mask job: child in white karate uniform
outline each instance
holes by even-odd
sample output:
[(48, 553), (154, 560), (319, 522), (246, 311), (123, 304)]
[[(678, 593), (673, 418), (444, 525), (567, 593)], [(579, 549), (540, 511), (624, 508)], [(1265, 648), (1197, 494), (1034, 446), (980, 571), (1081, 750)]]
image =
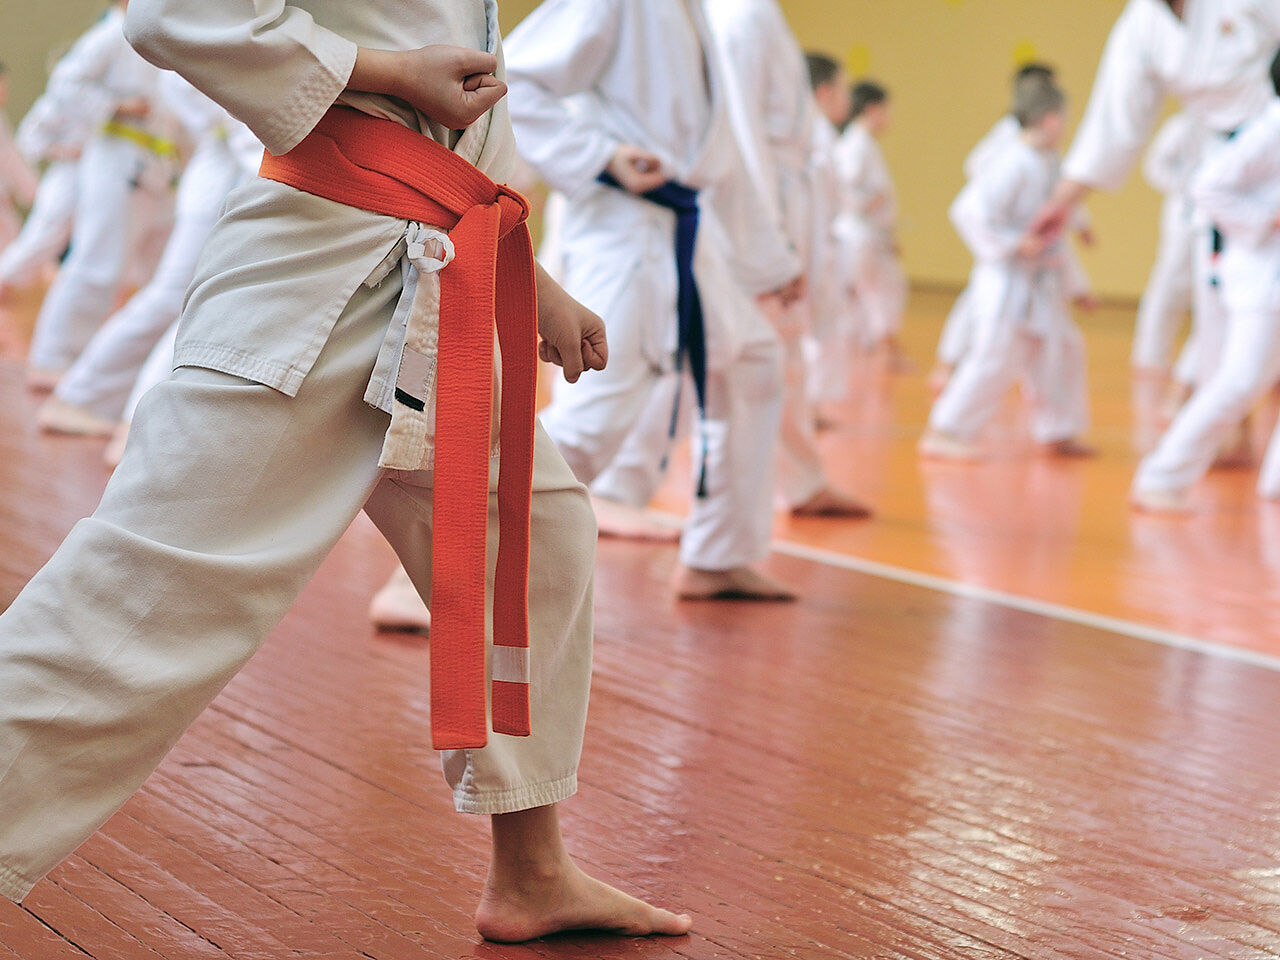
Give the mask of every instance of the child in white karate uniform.
[[(967, 284), (956, 300), (946, 320), (936, 351), (936, 363), (929, 379), (931, 388), (938, 392), (943, 388), (967, 349), (972, 335), (972, 317), (970, 311), (971, 287)], [(1020, 138), (1021, 128), (1013, 114), (1005, 113), (972, 149), (965, 159), (963, 168), (966, 182), (986, 167), (991, 158), (1000, 154)], [(1033, 62), (1021, 66), (1014, 75), (1011, 87), (1012, 96), (1016, 98), (1019, 87), (1025, 83), (1036, 83), (1055, 80), (1055, 70), (1047, 64)]]
[[(1196, 235), (1190, 186), (1210, 138), (1209, 133), (1188, 113), (1180, 112), (1167, 120), (1155, 137), (1144, 159), (1143, 174), (1149, 184), (1164, 195), (1161, 212), (1159, 242), (1155, 261), (1139, 306), (1130, 365), (1139, 372), (1164, 374), (1170, 371), (1175, 340), (1192, 303)], [(1187, 369), (1193, 361), (1179, 361), (1179, 368)], [(1187, 358), (1195, 346), (1187, 343)]]
[[(1202, 166), (1190, 190), (1199, 210), (1224, 234), (1225, 244), (1218, 270), (1229, 319), (1220, 359), (1213, 374), (1197, 388), (1153, 450), (1140, 464), (1133, 488), (1133, 502), (1138, 508), (1161, 512), (1181, 512), (1188, 509), (1188, 493), (1210, 467), (1224, 440), (1280, 375), (1280, 99), (1273, 100), (1262, 113)], [(1273, 439), (1258, 484), (1259, 494), (1272, 499), (1280, 495), (1280, 446)], [(1280, 56), (1272, 63), (1271, 74), (1280, 98)]]
[(1078, 440), (1087, 427), (1088, 408), (1083, 339), (1069, 316), (1067, 299), (1081, 291), (1059, 242), (1048, 245), (1028, 235), (1029, 226), (1051, 192), (1058, 175), (1057, 149), (1065, 121), (1063, 92), (1050, 80), (1019, 87), (1013, 112), (1023, 132), (966, 185), (951, 208), (951, 219), (976, 258), (972, 279), (973, 338), (956, 371), (934, 405), (920, 452), (927, 457), (960, 460), (979, 459), (978, 436), (997, 412), (1010, 387), (1020, 376), (1031, 407), (1032, 437), (1053, 454), (1075, 456), (1090, 452)]
[[(511, 107), (520, 153), (567, 200), (561, 235), (566, 290), (606, 318), (612, 351), (608, 372), (573, 384), (559, 384), (544, 418), (549, 432), (577, 475), (599, 499), (640, 510), (661, 485), (677, 401), (683, 415), (700, 406), (693, 440), (697, 494), (681, 542), (675, 593), (681, 598), (744, 597), (790, 600), (792, 592), (753, 569), (769, 552), (774, 469), (782, 391), (781, 349), (778, 336), (753, 300), (756, 295), (796, 296), (803, 267), (765, 199), (751, 181), (730, 122), (723, 68), (700, 2), (693, 0), (548, 0), (519, 25), (506, 44)], [(695, 280), (703, 333), (692, 333), (692, 289)]]
[(736, 93), (731, 115), (746, 158), (774, 212), (781, 218), (780, 228), (806, 267), (806, 294), (789, 305), (764, 301), (783, 344), (785, 381), (778, 459), (778, 486), (781, 502), (792, 515), (866, 518), (871, 510), (831, 484), (818, 448), (803, 341), (814, 327), (814, 307), (829, 297), (824, 288), (832, 278), (821, 234), (830, 231), (835, 212), (827, 205), (832, 198), (821, 191), (822, 155), (815, 156), (815, 130), (820, 124), (804, 57), (776, 0), (706, 0), (708, 19), (723, 56), (727, 79)]
[(892, 179), (878, 140), (889, 130), (890, 104), (887, 89), (866, 79), (853, 87), (852, 120), (836, 147), (836, 167), (843, 185), (846, 205), (837, 228), (842, 241), (845, 278), (853, 298), (867, 345), (886, 354), (895, 369), (903, 365), (899, 336), (907, 293), (906, 277), (900, 262), (896, 237), (897, 221), (897, 198)]

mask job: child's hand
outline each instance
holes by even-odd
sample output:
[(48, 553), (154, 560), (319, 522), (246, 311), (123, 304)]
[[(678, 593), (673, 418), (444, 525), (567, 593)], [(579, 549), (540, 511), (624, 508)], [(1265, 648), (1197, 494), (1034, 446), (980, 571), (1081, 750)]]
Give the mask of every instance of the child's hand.
[(640, 195), (662, 186), (668, 179), (661, 169), (661, 162), (657, 156), (636, 146), (624, 144), (618, 148), (606, 169), (622, 187), (633, 194)]
[(390, 95), (406, 101), (434, 121), (454, 130), (467, 128), (506, 95), (507, 86), (492, 75), (497, 68), (497, 58), (491, 54), (466, 48), (446, 45), (432, 45), (408, 51), (391, 51), (360, 48), (348, 86), (352, 90)]
[(1097, 237), (1093, 230), (1089, 227), (1083, 227), (1077, 231), (1076, 236), (1080, 243), (1086, 248), (1093, 248), (1097, 243)]
[(1029, 233), (1022, 238), (1016, 250), (1018, 256), (1027, 259), (1036, 259), (1046, 250), (1053, 238), (1041, 233)]
[(1075, 295), (1072, 299), (1073, 305), (1080, 309), (1090, 313), (1098, 309), (1099, 302), (1095, 295), (1091, 292), (1084, 293)]
[(604, 370), (609, 356), (603, 320), (568, 295), (540, 266), (536, 267), (538, 302), (539, 357), (544, 361), (562, 367), (565, 380), (574, 384), (585, 369)]
[(786, 308), (807, 296), (807, 277), (802, 274), (776, 289), (758, 295), (757, 300), (767, 308), (770, 302), (776, 303), (779, 307)]
[(148, 116), (151, 108), (149, 101), (144, 97), (136, 96), (121, 101), (116, 105), (115, 116), (132, 119), (142, 119)]

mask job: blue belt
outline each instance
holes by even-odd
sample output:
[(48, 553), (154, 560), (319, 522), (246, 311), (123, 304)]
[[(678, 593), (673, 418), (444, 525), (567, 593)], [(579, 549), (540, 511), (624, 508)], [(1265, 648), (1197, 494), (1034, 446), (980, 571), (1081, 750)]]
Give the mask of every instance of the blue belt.
[[(700, 216), (697, 191), (674, 181), (669, 181), (660, 187), (640, 195), (643, 199), (676, 213), (675, 257), (678, 283), (677, 292), (677, 329), (678, 333), (676, 358), (677, 390), (668, 436), (673, 439), (677, 432), (684, 367), (686, 362), (693, 382), (698, 406), (701, 447), (699, 478), (696, 493), (698, 497), (707, 497), (707, 439), (705, 429), (701, 428), (706, 415), (707, 345), (703, 310), (693, 267), (695, 248)], [(620, 189), (626, 189), (606, 170), (598, 176), (599, 182)], [(668, 461), (664, 455), (663, 470)]]

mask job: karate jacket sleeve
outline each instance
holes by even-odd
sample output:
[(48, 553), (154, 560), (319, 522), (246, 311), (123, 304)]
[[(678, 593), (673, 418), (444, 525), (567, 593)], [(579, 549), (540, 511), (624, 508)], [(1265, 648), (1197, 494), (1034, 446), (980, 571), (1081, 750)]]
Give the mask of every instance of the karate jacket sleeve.
[(1114, 27), (1105, 47), (1085, 113), (1063, 166), (1063, 177), (1093, 188), (1111, 190), (1120, 188), (1135, 165), (1158, 119), (1164, 93), (1163, 85), (1150, 64), (1149, 35), (1138, 7), (1131, 5), (1124, 11)]
[(126, 20), (126, 35), (139, 53), (158, 66), (180, 72), (194, 86), (246, 124), (273, 154), (287, 153), (308, 134), (345, 89), (355, 62), (357, 44), (316, 23), (310, 13), (280, 0), (130, 0)]
[(949, 213), (950, 219), (976, 260), (988, 262), (1008, 261), (1016, 257), (1018, 247), (1026, 233), (1027, 224), (1014, 221), (1012, 214), (1014, 201), (1021, 186), (1018, 174), (1005, 163), (992, 166), (967, 183), (951, 206)]
[(621, 143), (582, 113), (574, 111), (567, 99), (593, 90), (614, 56), (622, 20), (621, 6), (612, 0), (548, 0), (530, 14), (506, 40), (506, 61), (510, 109), (517, 133), (519, 154), (553, 187), (570, 197), (593, 182), (608, 165)]

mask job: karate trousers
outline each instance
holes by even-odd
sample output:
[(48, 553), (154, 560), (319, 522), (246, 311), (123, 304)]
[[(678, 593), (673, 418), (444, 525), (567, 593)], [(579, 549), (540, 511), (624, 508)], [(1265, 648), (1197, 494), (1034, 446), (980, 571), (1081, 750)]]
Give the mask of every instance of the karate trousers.
[(778, 493), (788, 510), (804, 503), (829, 486), (824, 465), (818, 448), (809, 380), (810, 372), (805, 350), (805, 332), (808, 316), (808, 303), (797, 303), (787, 307), (774, 304), (765, 311), (778, 332), (782, 347), (784, 368), (784, 384), (777, 459)]
[[(706, 496), (694, 498), (681, 540), (680, 554), (683, 564), (701, 570), (726, 570), (757, 563), (770, 552), (773, 486), (783, 383), (781, 347), (776, 338), (759, 338), (744, 346), (727, 366), (708, 371), (706, 418), (693, 424), (694, 483), (703, 466), (701, 452), (705, 448)], [(554, 401), (544, 414), (548, 431), (577, 476), (598, 496), (640, 508), (647, 505), (663, 482), (666, 458), (672, 443), (670, 428), (677, 397), (687, 418), (697, 409), (692, 382), (651, 363), (643, 353), (639, 325), (616, 321), (608, 326), (610, 357), (606, 371), (584, 375), (577, 384), (557, 383)]]
[(17, 237), (0, 255), (0, 283), (23, 287), (31, 286), (40, 278), (42, 271), (55, 265), (69, 243), (76, 204), (77, 160), (59, 160), (50, 164), (42, 176), (32, 207)]
[[(1141, 462), (1134, 483), (1135, 490), (1146, 492), (1185, 492), (1207, 473), (1225, 440), (1280, 374), (1280, 315), (1270, 311), (1250, 310), (1235, 313), (1231, 318), (1219, 362), (1211, 375), (1198, 387), (1162, 436), (1155, 449)], [(1269, 452), (1266, 465), (1276, 471), (1280, 471), (1274, 455)], [(1268, 485), (1260, 481), (1260, 490)]]
[(1042, 336), (1004, 317), (991, 319), (981, 318), (974, 326), (972, 343), (930, 413), (930, 429), (970, 442), (976, 440), (983, 428), (994, 418), (1010, 388), (1020, 377), (1031, 411), (1031, 430), (1034, 441), (1046, 444), (1077, 437), (1088, 429), (1088, 398), (1084, 343), (1077, 327), (1068, 320), (1061, 329)]
[(1149, 369), (1168, 369), (1172, 363), (1174, 342), (1192, 302), (1194, 267), (1196, 252), (1196, 231), (1192, 221), (1190, 201), (1181, 196), (1167, 198), (1162, 207), (1160, 236), (1156, 259), (1138, 309), (1131, 363), (1135, 367)]
[[(0, 893), (16, 901), (129, 798), (191, 723), (257, 649), (362, 507), (388, 538), (420, 592), (430, 592), (431, 474), (382, 471), (376, 466), (389, 418), (362, 399), (400, 287), (390, 278), (375, 290), (361, 287), (347, 305), (295, 397), (220, 372), (185, 367), (147, 394), (138, 411), (126, 453), (93, 517), (78, 523), (59, 550), (0, 618)], [(590, 670), (595, 521), (586, 492), (539, 428), (535, 448), (530, 594), (532, 738), (491, 735), (487, 748), (444, 753), (442, 764), (458, 810), (493, 815), (555, 803), (573, 794), (586, 712)], [(497, 537), (497, 496), (490, 490), (490, 538)]]

